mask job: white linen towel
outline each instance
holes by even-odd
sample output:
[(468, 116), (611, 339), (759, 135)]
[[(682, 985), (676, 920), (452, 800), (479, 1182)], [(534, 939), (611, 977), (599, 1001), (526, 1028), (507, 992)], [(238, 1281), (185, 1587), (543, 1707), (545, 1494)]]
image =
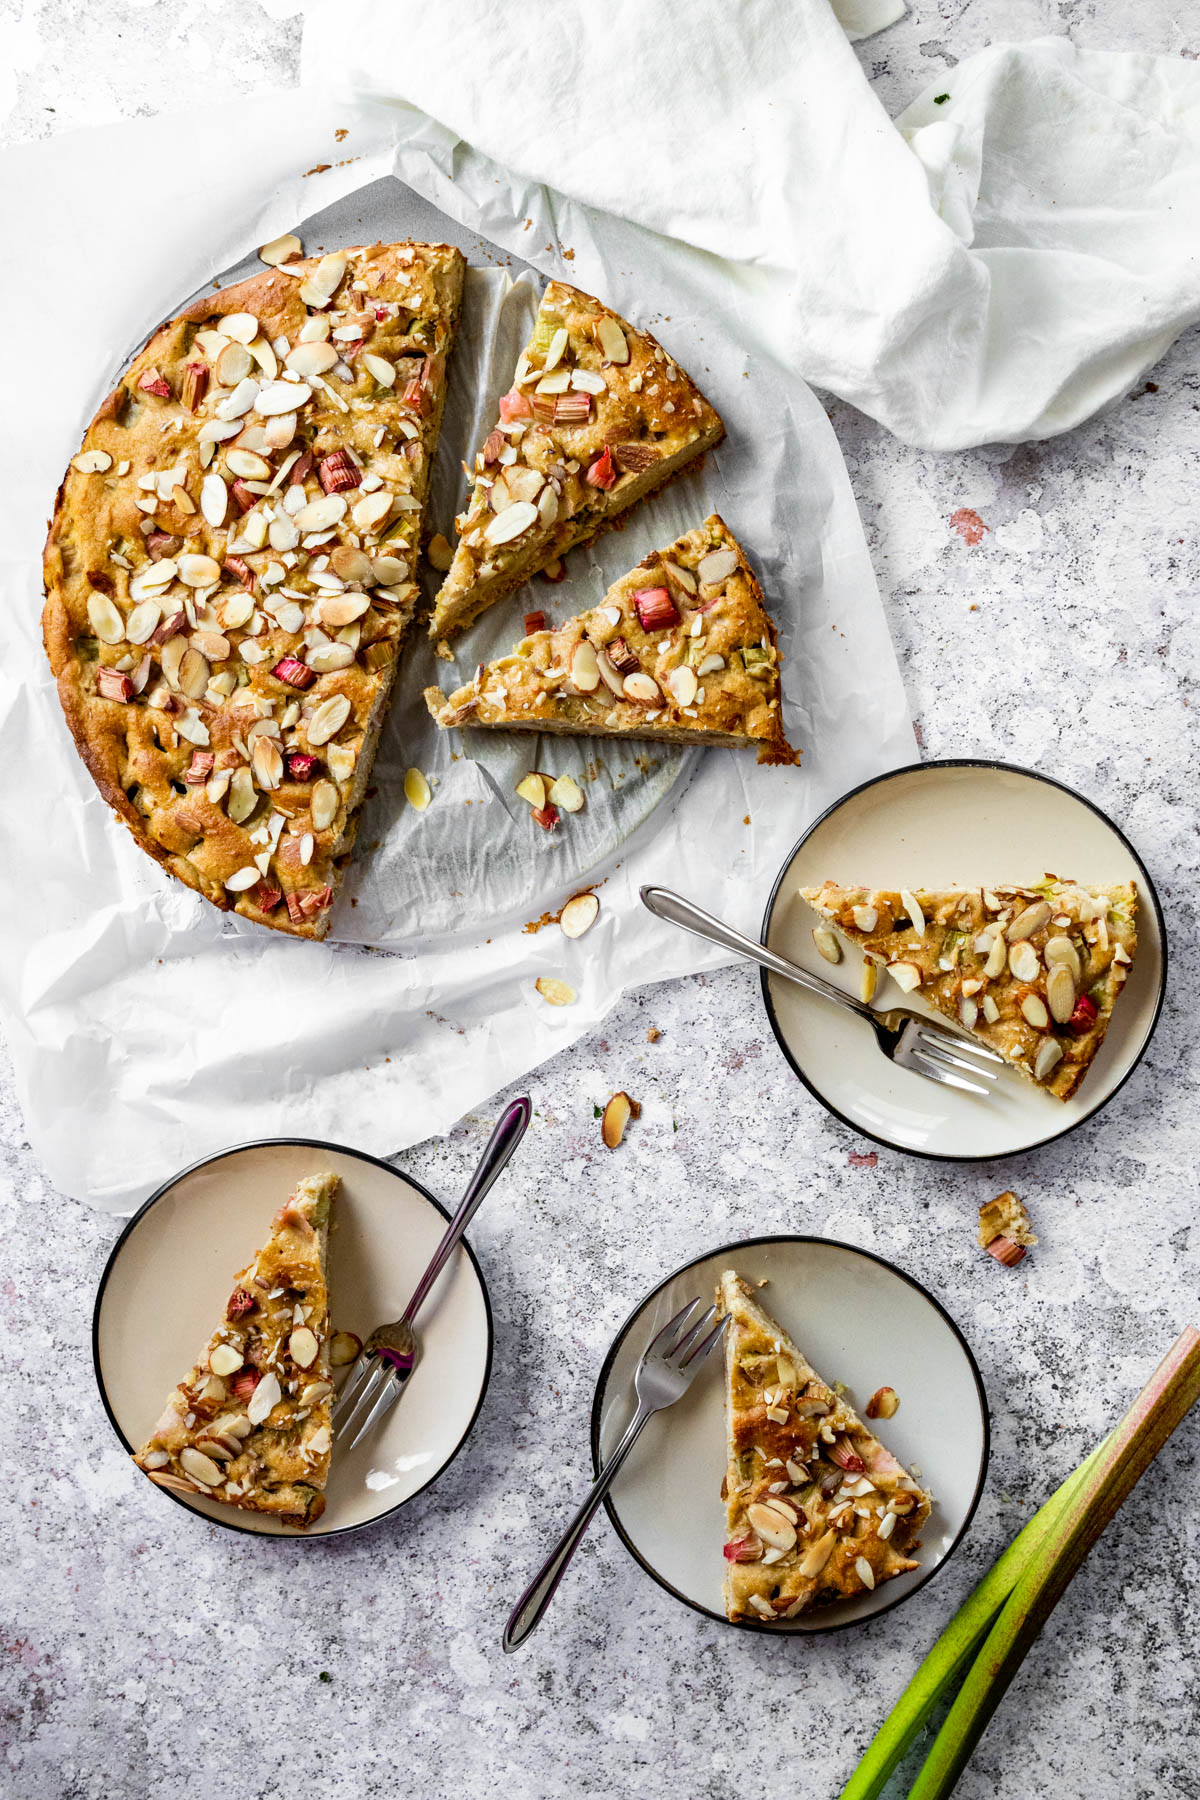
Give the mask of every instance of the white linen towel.
[(413, 0), (327, 0), (306, 21), (302, 80), (345, 94), (387, 99), (428, 115), (446, 130), (446, 168), (468, 164), (473, 150), (560, 197), (635, 222), (734, 268), (740, 285), (747, 343), (868, 412), (904, 440), (942, 450), (1061, 433), (1128, 388), (1200, 314), (1200, 65), (1164, 57), (1078, 50), (1061, 39), (987, 48), (942, 76), (893, 125), (873, 93), (827, 0), (581, 0), (464, 0), (436, 9)]

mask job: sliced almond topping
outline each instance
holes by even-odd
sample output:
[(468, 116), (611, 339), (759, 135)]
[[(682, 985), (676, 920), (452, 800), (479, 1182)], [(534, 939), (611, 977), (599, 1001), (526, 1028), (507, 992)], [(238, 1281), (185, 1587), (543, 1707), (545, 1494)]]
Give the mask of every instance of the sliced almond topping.
[(392, 387), (396, 380), (396, 370), (393, 363), (375, 354), (364, 352), (361, 359), (364, 367), (378, 384), (385, 387)]
[(584, 794), (575, 781), (570, 775), (562, 775), (555, 780), (550, 787), (548, 797), (550, 803), (569, 813), (575, 813), (583, 808), (585, 801)]
[(195, 1447), (188, 1445), (181, 1450), (179, 1458), (180, 1465), (191, 1478), (211, 1488), (220, 1485), (224, 1479), (224, 1472), (218, 1463)]
[(310, 746), (318, 746), (325, 743), (339, 731), (348, 719), (352, 707), (347, 695), (339, 694), (331, 697), (320, 704), (308, 722), (306, 735)]
[(560, 914), (559, 922), (564, 935), (573, 939), (581, 937), (595, 922), (599, 911), (599, 901), (594, 893), (581, 893), (572, 897), (564, 906)]
[(310, 805), (313, 825), (316, 830), (326, 830), (336, 816), (339, 800), (338, 788), (331, 782), (322, 778), (313, 787)]
[(828, 1562), (837, 1541), (837, 1532), (829, 1530), (813, 1543), (799, 1563), (798, 1572), (803, 1579), (813, 1579), (821, 1573)]
[(1053, 909), (1048, 901), (1039, 901), (1024, 908), (1011, 922), (1005, 930), (1005, 937), (1010, 944), (1026, 939), (1041, 929), (1049, 922)]
[(715, 586), (725, 581), (738, 567), (738, 557), (736, 552), (730, 549), (717, 549), (706, 554), (699, 562), (697, 572), (700, 582), (705, 586)]
[(888, 964), (888, 972), (904, 992), (912, 992), (921, 985), (922, 973), (918, 965), (905, 961)]
[(307, 306), (320, 310), (327, 306), (346, 271), (347, 261), (344, 253), (337, 252), (324, 256), (303, 282), (297, 292)]
[(268, 385), (257, 394), (253, 403), (255, 412), (262, 416), (283, 414), (295, 411), (312, 397), (313, 389), (304, 383), (277, 382)]
[(260, 878), (260, 872), (256, 866), (249, 865), (236, 871), (224, 881), (225, 888), (231, 892), (242, 892), (247, 890), (258, 882)]
[(214, 1347), (209, 1356), (209, 1367), (214, 1374), (223, 1377), (235, 1374), (242, 1365), (243, 1359), (241, 1352), (230, 1344), (220, 1343)]
[(597, 323), (597, 335), (602, 352), (608, 361), (615, 364), (626, 364), (629, 360), (629, 347), (624, 332), (616, 320), (607, 315), (601, 315)]
[(546, 805), (546, 784), (544, 779), (538, 772), (529, 772), (516, 787), (516, 793), (525, 800), (536, 810), (541, 810)]
[(794, 1524), (783, 1512), (768, 1504), (759, 1502), (748, 1505), (746, 1513), (747, 1521), (764, 1542), (784, 1552), (793, 1548), (796, 1542), (796, 1532)]
[(871, 1564), (862, 1556), (856, 1558), (854, 1568), (860, 1579), (868, 1590), (873, 1590), (875, 1586), (875, 1576)]
[(1062, 1059), (1063, 1052), (1058, 1040), (1051, 1036), (1044, 1039), (1040, 1045), (1035, 1059), (1033, 1071), (1035, 1078), (1040, 1081), (1044, 1081)]
[(253, 1426), (264, 1422), (274, 1407), (282, 1399), (282, 1392), (279, 1381), (274, 1373), (268, 1372), (256, 1385), (247, 1405), (247, 1416)]
[(362, 1349), (362, 1340), (353, 1332), (339, 1330), (334, 1333), (330, 1341), (329, 1361), (332, 1367), (345, 1366), (353, 1362)]
[(529, 502), (519, 502), (508, 506), (501, 512), (494, 515), (485, 527), (483, 535), (489, 543), (497, 545), (511, 540), (521, 535), (538, 521), (539, 515), (536, 505)]
[(85, 474), (105, 472), (112, 466), (112, 456), (101, 450), (87, 450), (79, 453), (71, 459), (71, 466), (79, 472)]
[(661, 692), (653, 677), (643, 671), (639, 671), (624, 677), (623, 690), (626, 697), (645, 704), (653, 704), (661, 698)]
[(413, 808), (419, 811), (427, 809), (432, 799), (432, 792), (428, 781), (423, 773), (414, 767), (407, 770), (404, 780), (404, 790), (406, 799)]
[(301, 1326), (291, 1332), (288, 1342), (289, 1352), (294, 1362), (301, 1368), (308, 1368), (317, 1357), (319, 1346), (317, 1338), (309, 1327)]
[(675, 700), (680, 706), (688, 706), (695, 702), (698, 684), (696, 673), (684, 663), (671, 670), (668, 679), (668, 685)]
[(1026, 939), (1021, 939), (1011, 945), (1008, 954), (1008, 964), (1015, 979), (1025, 982), (1036, 980), (1040, 967), (1040, 961), (1036, 949)]
[(842, 950), (834, 931), (827, 925), (819, 925), (813, 929), (812, 935), (815, 946), (821, 956), (830, 964), (837, 965), (842, 959)]
[(573, 1004), (577, 998), (577, 993), (570, 985), (559, 979), (551, 977), (539, 977), (535, 983), (536, 990), (548, 1004), (558, 1007)]
[(240, 312), (222, 317), (218, 325), (219, 331), (224, 337), (247, 347), (260, 333), (259, 320), (250, 312)]
[(217, 359), (215, 369), (218, 381), (223, 385), (232, 388), (250, 375), (254, 365), (254, 361), (247, 347), (240, 342), (231, 342), (225, 345)]
[(116, 644), (124, 641), (125, 625), (118, 609), (108, 597), (94, 590), (88, 595), (87, 608), (89, 622), (96, 637), (106, 644)]
[(305, 378), (323, 374), (334, 367), (340, 360), (339, 352), (335, 346), (327, 342), (309, 342), (298, 343), (285, 357), (285, 368)]
[(624, 1091), (614, 1094), (606, 1104), (602, 1114), (601, 1127), (602, 1142), (609, 1148), (616, 1148), (622, 1141), (626, 1127), (631, 1117), (636, 1117), (640, 1112), (640, 1108)]
[(258, 252), (259, 259), (270, 266), (280, 266), (302, 255), (302, 245), (298, 237), (290, 233), (279, 237), (262, 246)]
[(852, 916), (855, 927), (866, 934), (874, 930), (878, 920), (878, 912), (876, 907), (869, 905), (860, 905), (852, 908)]
[(1023, 996), (1020, 1003), (1020, 1009), (1027, 1022), (1036, 1029), (1045, 1031), (1049, 1026), (1049, 1016), (1046, 1006), (1038, 995), (1030, 993)]
[(599, 684), (600, 672), (595, 647), (587, 640), (583, 638), (576, 646), (572, 654), (570, 669), (570, 678), (573, 686), (581, 693), (593, 692)]
[(1077, 991), (1071, 968), (1063, 962), (1057, 962), (1049, 970), (1046, 985), (1046, 994), (1051, 1014), (1057, 1023), (1065, 1024), (1069, 1021), (1074, 1010), (1077, 998)]
[(900, 891), (900, 900), (906, 914), (910, 920), (916, 936), (920, 939), (924, 937), (926, 922), (923, 910), (913, 894), (905, 889)]

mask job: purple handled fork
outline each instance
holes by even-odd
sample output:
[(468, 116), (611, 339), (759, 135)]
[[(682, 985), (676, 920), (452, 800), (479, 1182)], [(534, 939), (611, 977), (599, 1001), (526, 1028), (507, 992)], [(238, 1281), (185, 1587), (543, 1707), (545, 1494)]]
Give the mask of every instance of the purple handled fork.
[[(523, 1137), (531, 1116), (531, 1103), (526, 1096), (511, 1103), (496, 1126), (462, 1200), (400, 1320), (374, 1329), (354, 1362), (333, 1408), (333, 1433), (351, 1450), (387, 1413), (398, 1400), (418, 1360), (419, 1348), (413, 1329), (418, 1312), (481, 1203)], [(353, 1438), (349, 1430), (361, 1419)]]

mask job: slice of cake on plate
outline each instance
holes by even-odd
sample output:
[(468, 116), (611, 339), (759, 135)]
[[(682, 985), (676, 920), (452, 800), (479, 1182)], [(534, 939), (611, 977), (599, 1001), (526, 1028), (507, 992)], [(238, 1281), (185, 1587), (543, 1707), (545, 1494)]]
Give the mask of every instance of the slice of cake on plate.
[(414, 611), (420, 536), (463, 285), (464, 257), (452, 246), (404, 243), (351, 249), (274, 268), (199, 300), (159, 329), (100, 408), (61, 485), (46, 546), (44, 639), (68, 724), (99, 790), (150, 856), (217, 906), (299, 937), (322, 938), (352, 841), (404, 634)]
[(426, 689), (427, 706), (439, 725), (659, 740), (687, 744), (756, 748), (761, 762), (789, 763), (797, 760), (785, 738), (781, 714), (780, 658), (774, 628), (743, 550), (721, 519), (715, 515), (662, 552), (654, 552), (609, 590), (599, 605), (553, 629), (544, 628), (541, 614), (526, 622), (534, 627), (511, 654), (479, 668), (473, 682), (447, 697), (437, 688)]
[(930, 1511), (930, 1496), (861, 1421), (848, 1403), (816, 1373), (787, 1333), (764, 1309), (745, 1280), (729, 1269), (720, 1278), (716, 1302), (731, 1321), (725, 1340), (727, 1386), (728, 1466), (723, 1491), (728, 1516), (724, 1593), (727, 1616), (733, 1621), (790, 1619), (810, 1609), (857, 1595), (919, 1566), (910, 1553)]
[(596, 299), (562, 283), (552, 281), (544, 293), (532, 339), (518, 361), (511, 389), (500, 400), (500, 417), (475, 459), (472, 494), (458, 523), (459, 543), (436, 603), (429, 632), (445, 655), (444, 640), (468, 626), (480, 613), (662, 486), (725, 435), (722, 421), (697, 387), (648, 332), (639, 331)]
[(1100, 1047), (1136, 951), (1137, 892), (1133, 882), (1096, 888), (1050, 876), (1034, 886), (954, 890), (871, 890), (827, 883), (800, 893), (828, 922), (889, 972), (906, 994), (915, 994), (985, 1042), (1043, 1090), (1065, 1101), (1076, 1091)]
[(202, 1495), (303, 1528), (324, 1512), (331, 1443), (330, 1336), (326, 1265), (330, 1210), (340, 1177), (327, 1172), (303, 1180), (274, 1218), (271, 1233), (254, 1260), (236, 1276), (224, 1316), (192, 1371), (171, 1394), (161, 1419), (133, 1459), (156, 1484), (180, 1494)]

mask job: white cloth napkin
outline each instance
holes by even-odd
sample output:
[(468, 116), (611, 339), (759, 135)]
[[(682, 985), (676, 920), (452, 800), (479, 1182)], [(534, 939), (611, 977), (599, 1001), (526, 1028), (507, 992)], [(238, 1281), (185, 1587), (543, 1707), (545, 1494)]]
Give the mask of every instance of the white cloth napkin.
[(446, 129), (446, 163), (470, 161), (470, 147), (550, 193), (639, 224), (734, 270), (746, 342), (862, 408), (907, 441), (945, 450), (1063, 432), (1131, 385), (1200, 314), (1200, 64), (1160, 57), (1078, 50), (1062, 39), (988, 48), (941, 76), (893, 126), (875, 97), (827, 0), (521, 0), (465, 0), (437, 9), (417, 0), (328, 0), (305, 24), (303, 79), (420, 108)]

